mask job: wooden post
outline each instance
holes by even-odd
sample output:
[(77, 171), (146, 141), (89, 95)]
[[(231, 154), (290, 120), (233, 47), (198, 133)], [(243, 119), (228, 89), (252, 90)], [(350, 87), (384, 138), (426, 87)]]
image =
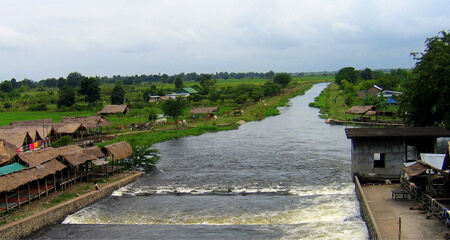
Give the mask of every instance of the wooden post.
[(48, 198), (48, 185), (47, 178), (49, 177), (45, 177), (45, 183), (46, 195)]
[(29, 181), (27, 185), (28, 187), (28, 202), (32, 201), (31, 200), (31, 192), (30, 185)]
[(398, 221), (399, 228), (399, 232), (398, 239), (401, 240), (402, 236), (401, 238), (402, 233), (401, 226), (401, 217), (399, 217), (399, 223)]
[(41, 198), (40, 187), (39, 180), (38, 178), (37, 183), (38, 197), (39, 200)]
[(20, 190), (21, 189), (17, 188), (17, 196), (18, 194), (17, 199), (18, 203), (18, 207), (20, 210), (20, 202), (21, 204), (20, 199)]
[(3, 193), (5, 194), (5, 199), (6, 211), (9, 212), (9, 208), (8, 199), (7, 192)]

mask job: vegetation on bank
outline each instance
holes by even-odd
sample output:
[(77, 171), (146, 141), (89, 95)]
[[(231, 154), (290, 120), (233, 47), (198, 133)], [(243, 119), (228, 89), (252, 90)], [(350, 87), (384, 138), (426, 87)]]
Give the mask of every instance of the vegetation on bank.
[[(373, 71), (368, 68), (360, 71), (356, 70), (352, 67), (346, 67), (339, 70), (335, 77), (334, 82), (329, 85), (310, 105), (321, 109), (322, 118), (330, 118), (340, 120), (346, 120), (344, 112), (354, 105), (373, 105), (379, 110), (395, 112), (398, 116), (391, 120), (402, 120), (412, 126), (437, 126), (450, 128), (450, 113), (448, 110), (450, 107), (450, 66), (448, 60), (450, 57), (450, 33), (443, 31), (437, 36), (426, 39), (426, 47), (424, 53), (412, 53), (412, 55), (417, 62), (415, 66), (412, 70), (399, 69), (385, 73), (381, 71)], [(392, 90), (403, 93), (393, 98), (399, 104), (387, 104), (382, 94), (380, 97), (369, 95), (363, 98), (357, 95), (358, 91), (365, 90), (375, 85), (380, 87), (384, 90)]]

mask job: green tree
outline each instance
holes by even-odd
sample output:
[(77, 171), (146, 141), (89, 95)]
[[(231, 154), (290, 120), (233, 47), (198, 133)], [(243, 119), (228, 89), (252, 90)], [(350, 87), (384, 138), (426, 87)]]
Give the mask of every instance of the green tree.
[(66, 107), (70, 107), (74, 105), (75, 101), (75, 91), (70, 87), (68, 85), (64, 85), (59, 91), (59, 97), (57, 103), (58, 108), (61, 108), (62, 106)]
[(416, 126), (430, 126), (442, 124), (446, 127), (450, 128), (450, 63), (450, 34), (443, 30), (439, 35), (431, 38), (427, 38), (425, 52), (423, 53), (412, 53), (412, 56), (418, 61), (413, 69), (411, 78), (405, 82), (403, 94), (400, 99), (400, 109), (408, 121)]
[(201, 76), (200, 83), (201, 87), (202, 85), (202, 89), (201, 93), (204, 95), (207, 95), (209, 91), (209, 90), (216, 82), (212, 77), (210, 74), (202, 74)]
[(125, 90), (120, 83), (116, 83), (111, 94), (111, 104), (115, 104), (119, 105), (124, 103), (125, 99)]
[(78, 91), (81, 95), (84, 95), (85, 101), (93, 105), (98, 101), (100, 100), (100, 94), (99, 79), (94, 77), (83, 77), (83, 78), (80, 83), (80, 87)]
[(369, 68), (365, 68), (361, 73), (361, 77), (365, 80), (368, 81), (366, 80), (370, 80), (374, 78), (373, 71)]
[(82, 81), (83, 77), (79, 72), (71, 72), (70, 74), (69, 72), (66, 83), (69, 87), (73, 87), (73, 88), (77, 87), (80, 83)]
[(162, 107), (162, 109), (165, 115), (173, 118), (174, 119), (177, 126), (178, 128), (178, 117), (182, 115), (183, 115), (184, 108), (187, 106), (187, 102), (181, 97), (177, 97), (174, 101), (174, 99), (169, 99), (163, 102)]
[(0, 85), (0, 91), (9, 93), (9, 91), (10, 93), (13, 89), (12, 85), (10, 81), (4, 80), (6, 81), (1, 82)]
[(346, 80), (350, 83), (354, 84), (357, 82), (358, 76), (358, 72), (352, 67), (346, 67), (341, 69), (340, 69), (336, 75), (335, 76), (335, 81), (338, 85), (342, 87), (342, 83), (341, 85), (342, 80)]
[(174, 83), (176, 89), (180, 89), (182, 88), (184, 84), (182, 79), (181, 77), (177, 77), (174, 82)]
[(148, 172), (152, 170), (156, 169), (156, 164), (159, 162), (160, 158), (157, 154), (156, 156), (157, 151), (156, 149), (152, 149), (148, 146), (133, 146), (133, 151), (131, 155), (122, 161), (126, 170), (143, 171)]
[(273, 79), (273, 82), (278, 84), (280, 85), (284, 88), (286, 88), (288, 84), (292, 81), (292, 78), (290, 74), (286, 73), (279, 73), (275, 75)]

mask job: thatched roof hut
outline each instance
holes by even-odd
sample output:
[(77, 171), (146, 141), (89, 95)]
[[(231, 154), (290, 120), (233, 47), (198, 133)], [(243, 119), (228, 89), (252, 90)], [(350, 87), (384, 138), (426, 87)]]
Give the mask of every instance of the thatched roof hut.
[(106, 119), (102, 116), (98, 115), (94, 116), (82, 117), (63, 117), (63, 118), (60, 122), (60, 124), (79, 123), (89, 129), (91, 128), (102, 127), (107, 126), (113, 124)]
[(17, 148), (20, 148), (25, 145), (33, 142), (33, 139), (28, 132), (21, 131), (13, 129), (1, 129), (0, 132), (0, 139), (3, 139), (8, 142), (12, 144)]
[(101, 150), (101, 149), (96, 146), (91, 146), (93, 147), (84, 148), (83, 150), (88, 153), (97, 157), (98, 158), (106, 157), (105, 156), (105, 155)]
[(111, 156), (116, 160), (120, 159), (124, 159), (132, 154), (133, 151), (131, 145), (128, 143), (124, 141), (121, 142), (112, 144), (102, 147), (102, 151), (104, 152), (106, 156)]
[(11, 129), (19, 131), (27, 131), (34, 140), (38, 140), (48, 138), (46, 137), (54, 136), (56, 135), (56, 131), (54, 129), (51, 125), (4, 125), (6, 126), (1, 126), (0, 129)]
[(56, 148), (50, 147), (30, 152), (21, 152), (17, 154), (20, 160), (27, 164), (31, 167), (36, 166), (42, 163), (58, 157), (58, 156), (68, 152), (72, 152), (73, 151), (83, 149), (79, 146), (75, 145), (71, 145), (58, 148)]
[(59, 157), (62, 161), (66, 161), (67, 162), (71, 165), (73, 166), (77, 166), (86, 162), (87, 161), (92, 161), (98, 159), (95, 155), (89, 154), (89, 152), (88, 151), (84, 151), (84, 149), (79, 149), (81, 150), (78, 150), (61, 154)]
[(17, 153), (16, 148), (13, 144), (9, 143), (4, 140), (0, 139), (0, 166), (5, 163), (10, 161), (11, 159), (15, 157)]
[(106, 114), (110, 114), (121, 113), (125, 114), (129, 112), (131, 110), (129, 106), (127, 105), (105, 105), (103, 109), (97, 113), (97, 115)]
[(345, 113), (350, 114), (364, 114), (368, 112), (369, 111), (373, 111), (375, 110), (374, 106), (364, 106), (356, 105), (347, 110)]
[(65, 165), (54, 159), (35, 167), (29, 168), (16, 172), (0, 176), (0, 192), (9, 192), (14, 190), (23, 185), (36, 180), (42, 179), (49, 175), (54, 174), (59, 171), (67, 167)]
[(19, 126), (37, 126), (50, 125), (54, 124), (53, 120), (51, 118), (47, 118), (47, 119), (34, 120), (22, 121), (12, 121), (10, 125)]
[(66, 123), (68, 124), (60, 123), (56, 123), (58, 124), (54, 124), (53, 127), (58, 134), (74, 134), (80, 131), (85, 131), (88, 129), (80, 123)]
[(215, 106), (217, 107), (205, 107), (193, 108), (190, 110), (190, 114), (205, 114), (217, 112), (219, 111), (219, 107)]

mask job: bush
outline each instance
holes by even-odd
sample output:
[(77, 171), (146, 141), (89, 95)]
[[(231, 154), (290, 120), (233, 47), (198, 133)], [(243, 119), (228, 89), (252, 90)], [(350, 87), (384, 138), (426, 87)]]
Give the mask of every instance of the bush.
[(72, 145), (74, 142), (73, 138), (70, 136), (65, 136), (51, 143), (51, 146), (56, 148), (69, 145)]
[(30, 111), (47, 111), (48, 109), (46, 105), (47, 104), (42, 103), (40, 104), (36, 104), (32, 105), (27, 109)]

